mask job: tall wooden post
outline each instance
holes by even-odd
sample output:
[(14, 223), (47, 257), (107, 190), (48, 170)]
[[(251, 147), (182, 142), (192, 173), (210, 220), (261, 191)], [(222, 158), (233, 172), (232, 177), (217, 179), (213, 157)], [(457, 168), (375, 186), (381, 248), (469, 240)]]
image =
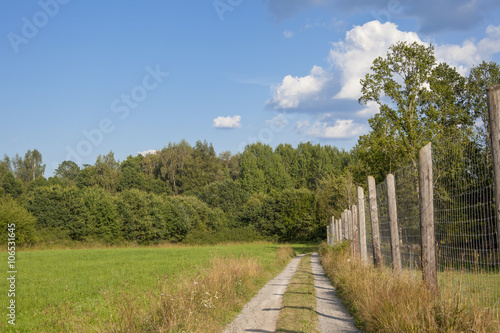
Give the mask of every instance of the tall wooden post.
[(373, 260), (376, 267), (382, 267), (383, 261), (381, 251), (381, 244), (379, 228), (378, 211), (376, 189), (376, 185), (374, 177), (368, 175), (368, 190), (369, 202), (370, 216), (372, 231)]
[(347, 219), (348, 231), (348, 238), (350, 242), (350, 245), (351, 255), (354, 255), (353, 233), (352, 218), (352, 214), (351, 210), (347, 210), (346, 215)]
[(344, 224), (345, 228), (344, 233), (344, 237), (347, 241), (348, 240), (350, 239), (349, 228), (350, 230), (349, 224), (348, 211), (347, 208), (344, 212)]
[(419, 180), (420, 220), (422, 247), (422, 259), (423, 281), (428, 290), (436, 294), (438, 289), (437, 282), (437, 272), (436, 259), (435, 238), (434, 217), (433, 194), (433, 181), (432, 158), (432, 147), (430, 142), (419, 151)]
[(352, 238), (354, 246), (353, 245), (354, 256), (359, 259), (359, 245), (358, 220), (357, 207), (356, 205), (352, 205), (351, 209), (352, 213), (353, 237)]
[(397, 273), (401, 273), (402, 269), (400, 250), (399, 234), (397, 216), (396, 196), (395, 187), (395, 182), (394, 175), (388, 174), (386, 177), (387, 192), (388, 202), (388, 213), (390, 232), (391, 251), (392, 257), (392, 263), (393, 271)]
[(489, 117), (489, 127), (491, 139), (493, 159), (495, 192), (495, 201), (497, 224), (496, 223), (497, 243), (497, 248), (500, 248), (500, 85), (498, 84), (487, 88)]
[(340, 241), (340, 230), (339, 228), (340, 224), (340, 220), (336, 220), (335, 223), (336, 237), (335, 241), (338, 242)]
[(367, 263), (368, 259), (367, 251), (366, 232), (365, 208), (364, 192), (363, 187), (357, 186), (358, 200), (358, 216), (359, 234), (360, 252), (360, 256), (362, 263)]
[(346, 222), (346, 218), (345, 211), (341, 213), (342, 229), (342, 234), (343, 240), (347, 239), (346, 234), (347, 226)]
[(330, 234), (331, 232), (330, 239), (330, 245), (333, 245), (335, 240), (335, 230), (333, 225), (334, 221), (334, 216), (332, 216), (330, 220), (330, 226), (329, 224), (330, 230)]

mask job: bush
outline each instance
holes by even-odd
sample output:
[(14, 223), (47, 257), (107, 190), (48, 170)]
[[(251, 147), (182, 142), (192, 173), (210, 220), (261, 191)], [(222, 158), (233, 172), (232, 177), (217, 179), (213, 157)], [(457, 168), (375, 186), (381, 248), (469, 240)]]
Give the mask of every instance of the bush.
[(102, 240), (107, 243), (116, 243), (122, 241), (121, 226), (122, 228), (121, 221), (117, 213), (113, 197), (107, 192), (101, 188), (87, 188), (82, 191), (83, 206), (82, 213), (88, 233), (86, 236), (89, 238)]
[(203, 231), (196, 229), (190, 231), (186, 237), (183, 242), (189, 244), (193, 244), (202, 245), (206, 244), (211, 245), (228, 242), (250, 242), (260, 240), (263, 238), (251, 227), (241, 227), (243, 228), (225, 229), (221, 230), (214, 233)]
[(45, 187), (36, 187), (29, 193), (26, 206), (28, 211), (32, 213), (36, 218), (36, 227), (38, 230), (47, 229), (56, 229), (60, 231), (64, 231), (71, 239), (79, 241), (83, 240), (91, 233), (85, 221), (85, 208), (83, 199), (80, 190), (73, 186), (68, 187), (54, 186), (47, 186)]
[(0, 244), (6, 245), (8, 241), (7, 231), (8, 229), (8, 225), (13, 224), (15, 225), (16, 245), (24, 245), (33, 244), (35, 241), (35, 217), (29, 213), (26, 209), (21, 206), (13, 199), (9, 197), (2, 197), (0, 200), (0, 227), (2, 231), (1, 234), (4, 235), (0, 240)]
[(225, 228), (227, 224), (226, 218), (223, 212), (219, 208), (213, 209), (211, 208), (205, 203), (196, 197), (192, 196), (176, 196), (171, 198), (172, 201), (179, 210), (185, 220), (186, 220), (189, 230), (196, 229), (203, 231), (209, 231), (213, 232)]

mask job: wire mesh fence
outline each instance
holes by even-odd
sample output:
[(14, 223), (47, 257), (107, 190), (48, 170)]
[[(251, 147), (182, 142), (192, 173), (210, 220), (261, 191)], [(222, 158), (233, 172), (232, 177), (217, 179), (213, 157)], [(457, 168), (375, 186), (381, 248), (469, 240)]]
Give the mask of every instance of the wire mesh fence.
[[(438, 284), (440, 289), (452, 290), (468, 302), (475, 302), (480, 306), (492, 309), (500, 316), (500, 255), (498, 237), (499, 226), (495, 210), (493, 167), (491, 146), (478, 144), (479, 140), (470, 140), (465, 142), (455, 142), (433, 147), (434, 212), (437, 253)], [(422, 264), (419, 198), (418, 168), (414, 162), (394, 172), (395, 180), (401, 259), (403, 269), (413, 271), (415, 275), (421, 277)], [(376, 185), (381, 248), (384, 266), (391, 267), (392, 263), (387, 195), (387, 185), (385, 181)], [(373, 246), (369, 204), (367, 199), (365, 205), (368, 257), (373, 261)]]
[(433, 152), (434, 184), (434, 208), (437, 249), (437, 260), (440, 286), (452, 288), (479, 305), (495, 309), (500, 309), (500, 271), (497, 235), (498, 223), (495, 212), (495, 207), (492, 154), (490, 146), (470, 141), (457, 144), (448, 144), (436, 147)]

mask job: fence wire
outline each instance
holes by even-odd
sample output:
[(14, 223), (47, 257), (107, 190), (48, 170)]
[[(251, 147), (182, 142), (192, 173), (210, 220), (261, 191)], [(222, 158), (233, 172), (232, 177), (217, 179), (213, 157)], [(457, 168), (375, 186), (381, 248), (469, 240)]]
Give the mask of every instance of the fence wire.
[(451, 288), (478, 305), (494, 309), (498, 312), (500, 308), (500, 272), (498, 244), (498, 223), (495, 212), (495, 204), (491, 147), (487, 145), (481, 145), (476, 142), (458, 142), (437, 146), (433, 149), (434, 203), (435, 228), (437, 247), (438, 281), (440, 288)]
[[(499, 226), (495, 210), (494, 179), (491, 146), (466, 140), (463, 142), (456, 142), (433, 146), (434, 213), (439, 289), (450, 290), (469, 303), (492, 309), (500, 318), (500, 275)], [(403, 269), (410, 270), (421, 279), (421, 245), (418, 170), (417, 163), (414, 162), (394, 172), (395, 179), (399, 234), (402, 265)], [(385, 181), (376, 185), (381, 248), (384, 267), (392, 267), (392, 260), (390, 241), (390, 231), (388, 219), (387, 186)], [(373, 263), (373, 249), (369, 203), (368, 197), (365, 204), (368, 257)]]

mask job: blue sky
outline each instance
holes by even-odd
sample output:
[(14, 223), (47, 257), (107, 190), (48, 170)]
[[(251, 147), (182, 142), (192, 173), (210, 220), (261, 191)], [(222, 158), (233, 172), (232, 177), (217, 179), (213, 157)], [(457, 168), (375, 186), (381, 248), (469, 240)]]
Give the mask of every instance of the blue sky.
[(146, 0), (142, 1), (50, 0), (31, 1), (5, 0), (0, 3), (0, 91), (2, 120), (0, 124), (0, 155), (22, 155), (29, 149), (39, 149), (47, 166), (46, 177), (52, 176), (59, 162), (70, 159), (80, 164), (93, 164), (99, 154), (107, 154), (111, 149), (119, 159), (185, 139), (193, 146), (197, 140), (208, 140), (218, 153), (228, 150), (234, 153), (242, 151), (247, 143), (259, 141), (275, 146), (281, 143), (297, 144), (308, 141), (350, 149), (361, 135), (369, 130), (367, 120), (378, 111), (374, 105), (358, 105), (359, 80), (368, 70), (375, 57), (386, 53), (388, 46), (400, 40), (435, 44), (437, 59), (457, 67), (462, 74), (483, 60), (500, 62), (500, 3), (496, 0), (350, 0), (212, 0), (174, 1)]

